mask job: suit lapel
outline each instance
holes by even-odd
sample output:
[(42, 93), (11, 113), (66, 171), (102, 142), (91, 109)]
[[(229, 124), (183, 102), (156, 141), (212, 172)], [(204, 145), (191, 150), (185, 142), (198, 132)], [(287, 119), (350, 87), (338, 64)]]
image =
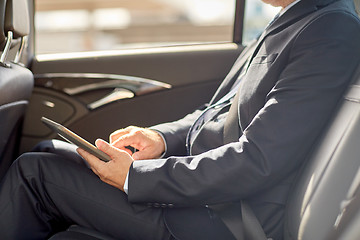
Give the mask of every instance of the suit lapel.
[[(302, 0), (277, 19), (274, 23), (269, 26), (260, 37), (258, 40), (254, 40), (240, 55), (236, 61), (228, 74), (214, 95), (209, 104), (211, 104), (219, 100), (222, 96), (226, 94), (231, 87), (243, 66), (248, 57), (246, 56), (250, 56), (250, 63), (257, 53), (266, 37), (273, 32), (279, 29), (287, 26), (305, 15), (317, 10), (316, 0)], [(333, 0), (323, 0), (326, 1), (335, 1)]]
[(302, 0), (292, 7), (282, 15), (270, 26), (265, 30), (266, 34), (268, 34), (279, 28), (283, 28), (294, 23), (294, 22), (315, 11), (318, 9), (317, 4), (315, 0)]
[(307, 15), (317, 10), (317, 5), (316, 0), (301, 0), (301, 1), (288, 10), (269, 26), (259, 38), (257, 46), (250, 59), (250, 64), (254, 57), (255, 57), (267, 36), (276, 31), (283, 29), (297, 21)]
[[(302, 0), (287, 11), (277, 19), (266, 29), (257, 42), (255, 49), (250, 58), (249, 63), (250, 64), (255, 56), (256, 56), (259, 50), (267, 36), (276, 31), (283, 29), (301, 19), (307, 15), (312, 13), (318, 10), (318, 8), (329, 4), (338, 0)], [(239, 99), (238, 97), (240, 89), (239, 90), (229, 111), (224, 127), (224, 144), (237, 140), (241, 136), (235, 136), (234, 132), (241, 135), (241, 131), (239, 131)]]
[(255, 39), (253, 42), (249, 43), (249, 44), (241, 53), (233, 65), (231, 69), (217, 90), (210, 102), (210, 105), (217, 102), (223, 96), (228, 93), (235, 81), (236, 81), (239, 74), (250, 55), (254, 50), (257, 41)]

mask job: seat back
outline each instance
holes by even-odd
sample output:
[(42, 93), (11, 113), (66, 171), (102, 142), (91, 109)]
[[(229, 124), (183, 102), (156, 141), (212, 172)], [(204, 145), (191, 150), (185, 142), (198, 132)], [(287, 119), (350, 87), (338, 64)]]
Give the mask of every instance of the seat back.
[[(333, 227), (331, 231), (328, 235), (328, 240), (346, 239), (347, 240), (355, 240), (359, 239), (360, 233), (360, 176), (360, 172), (359, 167), (357, 173), (349, 189), (347, 194), (346, 199), (343, 200), (339, 209), (339, 213), (336, 219), (335, 225)], [(356, 10), (360, 18), (360, 0), (354, 0)]]
[[(0, 58), (0, 147), (0, 180), (16, 156), (19, 144), (22, 122), (25, 112), (32, 90), (34, 82), (32, 73), (27, 69), (19, 64), (21, 53), (26, 44), (26, 37), (29, 33), (30, 25), (27, 4), (27, 0), (0, 0), (0, 46), (2, 50)], [(8, 53), (16, 41), (21, 41), (18, 53), (13, 62), (9, 62)]]
[(334, 118), (331, 122), (321, 140), (319, 145), (312, 154), (307, 164), (302, 171), (287, 205), (285, 220), (285, 240), (329, 240), (329, 233), (333, 231), (339, 215), (342, 211), (344, 202), (349, 196), (349, 190), (359, 183), (360, 171), (360, 65), (355, 76), (355, 80), (344, 96)]
[[(360, 182), (360, 64), (356, 73), (355, 73), (353, 82), (341, 101), (340, 105), (317, 147), (312, 154), (307, 164), (302, 171), (287, 205), (285, 220), (285, 230), (284, 235), (286, 240), (328, 240), (331, 234), (335, 234), (339, 221), (339, 217), (344, 208), (344, 202), (354, 195), (354, 189)], [(360, 7), (360, 0), (355, 0), (355, 6)], [(359, 7), (357, 11), (359, 14)]]

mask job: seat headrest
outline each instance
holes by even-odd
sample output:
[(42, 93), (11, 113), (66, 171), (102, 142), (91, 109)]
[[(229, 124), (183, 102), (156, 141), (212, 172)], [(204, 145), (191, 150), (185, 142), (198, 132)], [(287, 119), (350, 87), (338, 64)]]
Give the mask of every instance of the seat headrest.
[(23, 37), (29, 35), (30, 31), (30, 23), (28, 7), (28, 1), (26, 0), (6, 0), (5, 19), (5, 26), (4, 28), (5, 34), (9, 31), (13, 31), (13, 35), (14, 39)]
[(2, 49), (4, 46), (6, 41), (6, 37), (4, 29), (5, 25), (5, 16), (6, 0), (0, 0), (0, 51), (2, 51)]
[(13, 32), (13, 38), (18, 38), (23, 37), (29, 34), (30, 30), (30, 21), (28, 9), (28, 5), (27, 0), (0, 0), (0, 52), (5, 45), (8, 31)]

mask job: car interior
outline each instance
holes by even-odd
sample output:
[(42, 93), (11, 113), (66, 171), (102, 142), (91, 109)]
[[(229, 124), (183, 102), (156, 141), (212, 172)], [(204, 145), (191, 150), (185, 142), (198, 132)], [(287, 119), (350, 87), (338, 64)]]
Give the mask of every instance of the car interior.
[[(34, 0), (0, 0), (0, 46), (1, 50), (0, 63), (0, 132), (2, 136), (0, 144), (0, 179), (3, 177), (13, 160), (22, 153), (29, 151), (41, 140), (57, 138), (55, 134), (39, 120), (44, 116), (64, 125), (90, 142), (94, 142), (97, 138), (107, 139), (110, 133), (117, 129), (132, 125), (147, 127), (163, 122), (175, 120), (194, 110), (209, 100), (237, 57), (243, 49), (242, 37), (245, 0), (237, 0), (233, 42), (228, 43), (198, 44), (183, 46), (161, 47), (141, 49), (117, 50), (105, 54), (96, 52), (37, 56), (34, 51)], [(306, 240), (359, 239), (360, 233), (360, 150), (358, 146), (360, 142), (360, 64), (349, 89), (345, 93), (321, 137), (310, 153), (306, 162), (300, 171), (287, 204), (284, 236), (285, 240)], [(105, 233), (101, 233), (79, 226), (72, 226), (65, 231), (56, 234), (50, 238), (54, 240), (69, 239), (113, 239)], [(360, 0), (354, 0), (358, 13), (360, 13)]]

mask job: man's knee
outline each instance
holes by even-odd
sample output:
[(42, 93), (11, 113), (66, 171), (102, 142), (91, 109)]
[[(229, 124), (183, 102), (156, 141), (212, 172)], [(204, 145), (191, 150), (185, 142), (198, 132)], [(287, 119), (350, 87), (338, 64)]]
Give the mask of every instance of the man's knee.
[(66, 142), (54, 139), (52, 140), (48, 140), (42, 141), (35, 146), (32, 151), (35, 152), (42, 152), (53, 153), (61, 156), (66, 158), (83, 165), (84, 161), (80, 155), (76, 152), (77, 147), (76, 145)]
[[(50, 153), (35, 153), (31, 152), (29, 153), (25, 153), (23, 154), (15, 160), (12, 166), (9, 171), (13, 171), (14, 170), (20, 172), (25, 176), (38, 176), (40, 172), (44, 171), (44, 164), (50, 161), (55, 158), (59, 157), (55, 155)], [(54, 163), (55, 165), (55, 161), (51, 161)]]
[[(43, 161), (43, 157), (39, 154), (31, 153), (25, 153), (19, 157), (14, 161), (1, 181), (2, 185), (8, 185), (8, 187), (10, 187), (15, 184), (16, 185), (23, 181), (23, 180), (28, 178), (30, 177), (35, 178), (33, 177), (37, 178), (41, 176), (41, 162)], [(2, 187), (1, 185), (0, 188)]]
[(54, 153), (56, 150), (57, 146), (62, 146), (63, 143), (66, 144), (63, 142), (62, 141), (53, 139), (54, 140), (45, 140), (40, 142), (36, 145), (35, 146), (31, 151), (36, 152), (47, 152)]

